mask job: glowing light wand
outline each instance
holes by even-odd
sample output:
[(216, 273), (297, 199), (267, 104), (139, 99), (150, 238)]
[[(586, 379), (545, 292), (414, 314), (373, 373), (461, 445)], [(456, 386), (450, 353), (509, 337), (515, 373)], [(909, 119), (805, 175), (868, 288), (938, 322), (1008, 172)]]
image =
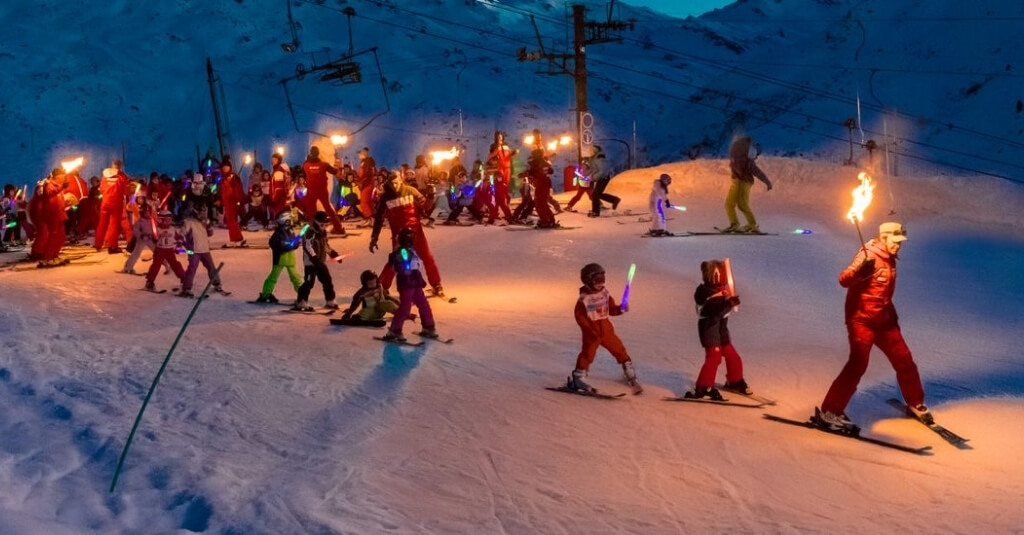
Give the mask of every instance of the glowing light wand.
[(636, 265), (634, 262), (630, 267), (628, 273), (627, 280), (621, 302), (621, 308), (628, 311), (628, 304), (631, 287), (632, 282), (635, 274), (636, 269)]

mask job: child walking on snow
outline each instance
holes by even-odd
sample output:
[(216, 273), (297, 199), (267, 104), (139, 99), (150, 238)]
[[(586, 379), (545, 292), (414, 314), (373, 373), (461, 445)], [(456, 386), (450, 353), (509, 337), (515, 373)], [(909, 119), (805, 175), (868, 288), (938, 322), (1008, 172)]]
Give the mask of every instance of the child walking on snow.
[(402, 331), (404, 322), (410, 318), (411, 306), (415, 304), (420, 314), (423, 329), (419, 334), (425, 337), (438, 338), (431, 309), (423, 289), (427, 284), (422, 273), (424, 269), (423, 264), (413, 247), (415, 236), (414, 231), (408, 227), (400, 231), (398, 237), (398, 248), (389, 255), (389, 262), (396, 274), (396, 282), (399, 294), (399, 305), (394, 315), (390, 329), (383, 339), (387, 341), (405, 341)]
[(705, 360), (697, 378), (695, 390), (684, 393), (686, 398), (706, 398), (717, 401), (724, 400), (720, 393), (714, 386), (717, 370), (724, 356), (726, 367), (726, 383), (722, 389), (749, 396), (753, 393), (743, 378), (742, 360), (732, 344), (728, 327), (728, 316), (740, 302), (738, 296), (732, 294), (727, 282), (727, 270), (725, 262), (721, 260), (702, 261), (701, 268), (703, 282), (695, 289), (694, 298), (699, 316), (698, 325), (700, 342), (705, 351)]
[(582, 332), (582, 347), (577, 359), (575, 367), (567, 382), (567, 387), (585, 393), (594, 393), (598, 391), (583, 380), (596, 355), (599, 345), (605, 347), (622, 367), (627, 383), (633, 390), (633, 394), (639, 394), (643, 391), (637, 380), (632, 361), (621, 341), (615, 333), (608, 316), (616, 316), (628, 311), (628, 307), (623, 307), (615, 303), (605, 286), (605, 269), (598, 264), (592, 263), (583, 267), (580, 274), (583, 285), (579, 290), (579, 297), (575, 305), (574, 316)]
[(176, 248), (183, 239), (177, 229), (173, 228), (171, 222), (172, 214), (167, 210), (163, 210), (158, 213), (157, 224), (157, 230), (155, 238), (155, 249), (151, 264), (146, 276), (145, 290), (156, 292), (155, 279), (159, 272), (162, 265), (166, 262), (181, 282), (185, 277), (185, 272), (176, 255)]
[(649, 234), (656, 237), (661, 236), (672, 236), (673, 234), (666, 230), (666, 223), (665, 208), (670, 208), (672, 205), (668, 198), (668, 187), (672, 181), (671, 175), (666, 174), (662, 174), (658, 179), (654, 180), (649, 199), (649, 208), (652, 224)]
[(277, 218), (277, 226), (269, 241), (269, 245), (272, 251), (272, 269), (263, 283), (262, 290), (256, 302), (261, 303), (277, 303), (278, 299), (273, 294), (279, 277), (282, 270), (287, 270), (290, 281), (297, 294), (302, 284), (302, 280), (295, 267), (295, 251), (299, 246), (299, 241), (293, 233), (292, 229), (293, 221), (291, 212), (286, 210), (280, 213)]
[(337, 310), (339, 308), (335, 301), (335, 292), (332, 278), (326, 261), (336, 259), (340, 255), (330, 247), (328, 240), (328, 234), (325, 226), (328, 220), (328, 214), (324, 211), (317, 211), (309, 227), (302, 237), (304, 273), (304, 281), (298, 292), (298, 297), (293, 309), (304, 311), (312, 311), (313, 307), (309, 306), (308, 299), (317, 279), (321, 284), (325, 299), (325, 308)]
[(184, 221), (183, 229), (186, 251), (188, 255), (188, 264), (182, 286), (178, 296), (190, 298), (194, 297), (192, 290), (194, 279), (200, 263), (204, 266), (211, 280), (214, 291), (221, 293), (225, 293), (221, 285), (220, 277), (211, 253), (209, 239), (213, 234), (213, 229), (206, 217), (206, 210), (200, 207), (197, 209), (193, 209)]

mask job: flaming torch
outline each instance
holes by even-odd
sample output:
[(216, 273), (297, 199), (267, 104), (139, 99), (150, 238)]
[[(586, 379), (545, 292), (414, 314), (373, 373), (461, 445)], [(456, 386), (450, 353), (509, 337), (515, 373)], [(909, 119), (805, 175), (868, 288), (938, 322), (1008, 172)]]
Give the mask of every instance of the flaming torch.
[(867, 207), (871, 204), (873, 196), (873, 191), (875, 187), (872, 183), (871, 177), (865, 172), (860, 172), (858, 176), (861, 184), (852, 191), (853, 205), (846, 215), (847, 219), (854, 223), (856, 228), (862, 245), (862, 249), (866, 248), (862, 233), (858, 223), (863, 220), (863, 214)]
[(456, 146), (452, 146), (451, 149), (439, 151), (430, 151), (429, 154), (431, 158), (431, 165), (435, 166), (445, 161), (451, 160), (459, 156), (459, 151)]
[(61, 167), (64, 169), (65, 173), (70, 173), (84, 164), (84, 157), (81, 156), (75, 159), (61, 162)]

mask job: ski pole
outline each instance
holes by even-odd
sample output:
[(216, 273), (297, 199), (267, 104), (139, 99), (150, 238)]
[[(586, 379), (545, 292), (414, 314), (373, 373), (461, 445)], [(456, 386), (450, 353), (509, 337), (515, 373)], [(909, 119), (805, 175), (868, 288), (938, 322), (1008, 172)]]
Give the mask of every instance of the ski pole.
[(182, 326), (156, 375), (137, 415), (119, 459), (109, 491), (111, 494), (114, 490), (134, 436), (141, 421), (142, 416), (155, 389), (179, 342), (201, 303), (207, 295), (210, 288), (223, 266), (223, 261), (210, 275), (210, 279), (206, 286), (196, 300), (195, 304)]

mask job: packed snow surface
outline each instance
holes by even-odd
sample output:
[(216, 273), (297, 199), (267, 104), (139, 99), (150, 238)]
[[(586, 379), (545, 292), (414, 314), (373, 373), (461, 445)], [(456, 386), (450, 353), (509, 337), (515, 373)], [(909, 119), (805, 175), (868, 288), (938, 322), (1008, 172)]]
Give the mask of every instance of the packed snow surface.
[[(892, 369), (877, 350), (848, 412), (870, 435), (909, 445), (933, 445), (932, 456), (919, 456), (763, 420), (762, 411), (802, 419), (811, 413), (846, 360), (847, 346), (837, 275), (860, 246), (854, 226), (844, 219), (857, 170), (791, 159), (761, 158), (775, 190), (754, 186), (753, 205), (763, 229), (780, 235), (641, 239), (648, 226), (633, 217), (586, 218), (582, 212), (558, 217), (576, 230), (511, 232), (492, 226), (440, 227), (426, 231), (454, 305), (431, 298), (440, 333), (456, 342), (407, 348), (372, 340), (380, 331), (330, 326), (325, 316), (293, 314), (251, 304), (271, 264), (269, 250), (215, 250), (230, 297), (214, 295), (202, 303), (173, 355), (143, 418), (115, 492), (108, 492), (119, 454), (151, 382), (194, 302), (140, 291), (143, 278), (115, 274), (124, 258), (97, 253), (100, 265), (0, 273), (0, 533), (502, 533), (901, 532), (1006, 533), (1021, 529), (1024, 461), (1017, 453), (1024, 434), (1024, 361), (1018, 336), (1024, 326), (1024, 248), (1021, 186), (986, 178), (881, 177), (862, 229), (869, 239), (883, 220), (901, 220), (911, 236), (901, 252), (896, 300), (902, 327), (924, 379), (928, 402), (940, 423), (972, 440), (962, 451), (884, 403), (899, 394)], [(612, 319), (646, 388), (644, 394), (608, 402), (543, 390), (562, 383), (573, 367), (581, 336), (572, 315), (582, 265), (602, 263), (613, 295), (620, 295), (630, 263), (637, 263), (629, 313)], [(691, 388), (702, 359), (692, 298), (702, 260), (730, 257), (742, 305), (729, 323), (751, 387), (779, 404), (759, 410), (662, 402)], [(650, 182), (664, 171), (675, 177), (669, 197), (688, 211), (670, 213), (670, 231), (705, 230), (726, 223), (721, 205), (729, 182), (725, 161), (701, 160), (627, 172), (614, 179), (609, 191), (625, 198), (619, 209), (645, 215)], [(367, 252), (368, 231), (332, 243), (355, 255), (331, 269), (343, 303), (354, 290), (361, 270), (382, 268), (386, 255)], [(604, 393), (626, 392), (621, 370), (601, 349), (588, 379)], [(295, 297), (284, 276), (275, 293), (284, 300)], [(157, 286), (170, 288), (174, 277), (161, 275)], [(251, 233), (249, 242), (265, 241), (270, 234)], [(322, 305), (319, 286), (312, 303)]]

